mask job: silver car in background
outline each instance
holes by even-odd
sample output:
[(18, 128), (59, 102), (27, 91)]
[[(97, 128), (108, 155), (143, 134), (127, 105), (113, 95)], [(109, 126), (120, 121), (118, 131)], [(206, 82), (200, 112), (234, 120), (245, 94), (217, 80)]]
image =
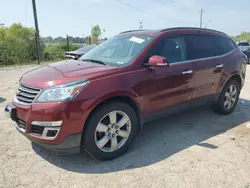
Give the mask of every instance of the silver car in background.
[(95, 47), (96, 47), (95, 43), (94, 45), (89, 45), (76, 50), (75, 51), (65, 52), (65, 57), (63, 58), (68, 59), (72, 59), (76, 60), (78, 59), (83, 55)]

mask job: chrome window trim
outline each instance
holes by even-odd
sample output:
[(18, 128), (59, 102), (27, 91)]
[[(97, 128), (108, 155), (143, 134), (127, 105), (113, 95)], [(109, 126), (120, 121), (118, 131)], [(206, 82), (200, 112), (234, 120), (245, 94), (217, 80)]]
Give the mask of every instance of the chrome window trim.
[(188, 60), (179, 62), (174, 62), (169, 64), (169, 66), (172, 66), (182, 64), (190, 63), (193, 62), (191, 63), (198, 61), (202, 61), (215, 59), (219, 57), (221, 57), (221, 58), (226, 56), (229, 55), (234, 52), (237, 48), (235, 48), (235, 49), (225, 54), (221, 55), (213, 56), (214, 57), (201, 58), (192, 60)]

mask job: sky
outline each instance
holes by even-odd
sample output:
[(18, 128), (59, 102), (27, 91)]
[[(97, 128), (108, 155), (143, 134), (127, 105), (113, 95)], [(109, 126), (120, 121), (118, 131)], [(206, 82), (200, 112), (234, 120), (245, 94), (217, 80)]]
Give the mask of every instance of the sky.
[[(54, 37), (70, 35), (70, 36), (87, 37), (90, 33), (91, 27), (97, 24), (105, 31), (102, 37), (110, 37), (123, 31), (137, 29), (139, 28), (139, 22), (141, 21), (144, 29), (160, 29), (172, 27), (186, 26), (199, 27), (200, 21), (200, 10), (204, 9), (203, 18), (203, 27), (222, 31), (232, 36), (237, 35), (244, 31), (250, 32), (250, 0), (240, 0), (240, 3), (235, 0), (36, 0), (40, 34), (42, 37), (50, 36)], [(26, 26), (30, 27), (34, 27), (32, 4), (32, 0), (0, 0), (0, 22), (8, 26), (14, 23), (21, 23)]]

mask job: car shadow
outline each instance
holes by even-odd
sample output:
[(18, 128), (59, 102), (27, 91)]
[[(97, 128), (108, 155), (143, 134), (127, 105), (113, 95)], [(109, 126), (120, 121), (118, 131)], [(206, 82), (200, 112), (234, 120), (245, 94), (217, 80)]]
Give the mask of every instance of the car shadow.
[(0, 103), (5, 102), (7, 100), (4, 98), (0, 97)]
[(70, 155), (63, 155), (48, 151), (34, 144), (32, 146), (35, 152), (50, 163), (66, 170), (78, 173), (107, 173), (139, 168), (154, 164), (166, 159), (171, 156), (194, 145), (201, 147), (205, 147), (212, 150), (216, 149), (219, 147), (210, 143), (206, 140), (219, 134), (222, 134), (231, 129), (241, 124), (250, 120), (250, 116), (246, 113), (250, 108), (250, 102), (241, 98), (233, 114), (226, 116), (218, 115), (212, 112), (210, 106), (205, 106), (193, 109), (145, 124), (142, 132), (140, 133), (127, 153), (117, 159), (110, 161), (97, 161), (85, 153)]

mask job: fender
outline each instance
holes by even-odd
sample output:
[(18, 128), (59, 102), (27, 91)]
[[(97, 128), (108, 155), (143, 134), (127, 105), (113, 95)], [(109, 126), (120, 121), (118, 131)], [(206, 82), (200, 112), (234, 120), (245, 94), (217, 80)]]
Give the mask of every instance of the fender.
[(141, 101), (141, 97), (136, 94), (135, 92), (127, 90), (121, 90), (119, 91), (111, 92), (104, 95), (100, 97), (96, 98), (95, 98), (94, 102), (90, 105), (88, 109), (89, 109), (87, 117), (88, 120), (88, 118), (97, 106), (106, 101), (108, 101), (116, 98), (123, 97), (129, 98), (135, 105), (136, 109), (136, 113), (139, 119), (140, 129), (142, 130), (141, 112), (140, 103), (142, 103)]
[(230, 75), (232, 76), (228, 77), (226, 77), (228, 78), (223, 81), (225, 82), (222, 82), (218, 90), (219, 92), (217, 93), (221, 93), (221, 92), (226, 84), (227, 84), (230, 79), (235, 76), (239, 76), (241, 80), (240, 80), (242, 84), (241, 85), (242, 88), (243, 84), (243, 79), (239, 72), (236, 72)]

